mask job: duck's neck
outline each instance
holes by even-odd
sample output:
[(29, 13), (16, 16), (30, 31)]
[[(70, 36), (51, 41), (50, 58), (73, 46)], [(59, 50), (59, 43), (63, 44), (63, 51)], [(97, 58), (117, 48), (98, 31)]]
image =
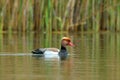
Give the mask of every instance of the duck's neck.
[(61, 45), (61, 47), (60, 51), (67, 51), (66, 47), (65, 47)]

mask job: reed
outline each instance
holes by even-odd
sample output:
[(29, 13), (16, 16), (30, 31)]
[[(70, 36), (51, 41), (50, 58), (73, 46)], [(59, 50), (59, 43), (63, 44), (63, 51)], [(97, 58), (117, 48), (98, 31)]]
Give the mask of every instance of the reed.
[(49, 0), (48, 1), (45, 12), (45, 17), (46, 31), (46, 35), (47, 33), (46, 40), (46, 46), (49, 46), (51, 45), (51, 43), (48, 45), (49, 41), (51, 41), (51, 35), (52, 37), (51, 33), (52, 27), (51, 25), (52, 15), (51, 16), (52, 12), (49, 10), (53, 10), (50, 8), (52, 8), (51, 3), (51, 1)]
[(76, 0), (24, 0), (0, 0), (0, 32), (6, 31), (7, 32), (15, 32), (13, 31), (20, 32), (28, 32), (32, 31), (37, 32), (48, 32), (49, 30), (50, 34), (52, 31), (66, 31), (70, 30), (75, 31), (96, 31), (94, 32), (101, 31), (120, 31), (120, 26), (119, 28), (120, 22), (119, 24), (120, 13), (119, 15), (120, 10), (119, 5), (120, 7), (120, 1), (118, 0)]

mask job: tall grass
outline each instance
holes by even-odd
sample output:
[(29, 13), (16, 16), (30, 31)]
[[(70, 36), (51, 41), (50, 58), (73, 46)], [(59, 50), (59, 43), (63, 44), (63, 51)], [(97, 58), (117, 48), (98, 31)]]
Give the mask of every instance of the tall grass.
[(70, 30), (75, 31), (107, 31), (105, 30), (114, 31), (120, 31), (120, 26), (119, 28), (120, 22), (119, 24), (120, 13), (119, 15), (120, 10), (119, 5), (120, 7), (120, 1), (118, 0), (76, 0), (4, 0), (0, 0), (0, 32), (6, 31), (7, 33), (8, 31), (11, 32), (15, 31), (24, 32), (34, 31), (41, 32), (47, 32), (51, 33), (53, 31), (66, 31)]

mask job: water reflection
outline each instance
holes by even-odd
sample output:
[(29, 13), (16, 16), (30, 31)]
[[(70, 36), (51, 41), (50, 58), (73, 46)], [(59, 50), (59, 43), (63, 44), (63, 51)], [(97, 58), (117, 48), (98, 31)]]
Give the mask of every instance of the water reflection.
[[(1, 80), (50, 80), (118, 80), (120, 79), (119, 74), (120, 76), (120, 62), (119, 64), (120, 58), (120, 49), (119, 51), (120, 45), (120, 38), (119, 34), (115, 33), (111, 33), (91, 34), (77, 34), (73, 35), (65, 34), (52, 34), (52, 36), (49, 42), (45, 39), (47, 38), (45, 34), (39, 34), (41, 35), (31, 33), (31, 34), (4, 34), (0, 34), (0, 76)], [(34, 57), (32, 56), (31, 51), (32, 50), (39, 47), (55, 47), (59, 48), (60, 46), (60, 40), (62, 36), (66, 36), (66, 35), (71, 37), (76, 46), (77, 47), (69, 47), (68, 50), (70, 54), (66, 60), (50, 59), (46, 59), (43, 57), (38, 57), (40, 56)], [(10, 54), (8, 55), (3, 55), (5, 54)]]

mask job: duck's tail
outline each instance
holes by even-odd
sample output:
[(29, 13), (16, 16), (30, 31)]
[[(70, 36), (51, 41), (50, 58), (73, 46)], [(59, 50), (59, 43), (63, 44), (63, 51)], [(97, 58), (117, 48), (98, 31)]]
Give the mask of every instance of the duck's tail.
[(34, 50), (31, 52), (34, 54), (44, 54), (44, 53), (46, 49), (45, 48), (42, 48)]

